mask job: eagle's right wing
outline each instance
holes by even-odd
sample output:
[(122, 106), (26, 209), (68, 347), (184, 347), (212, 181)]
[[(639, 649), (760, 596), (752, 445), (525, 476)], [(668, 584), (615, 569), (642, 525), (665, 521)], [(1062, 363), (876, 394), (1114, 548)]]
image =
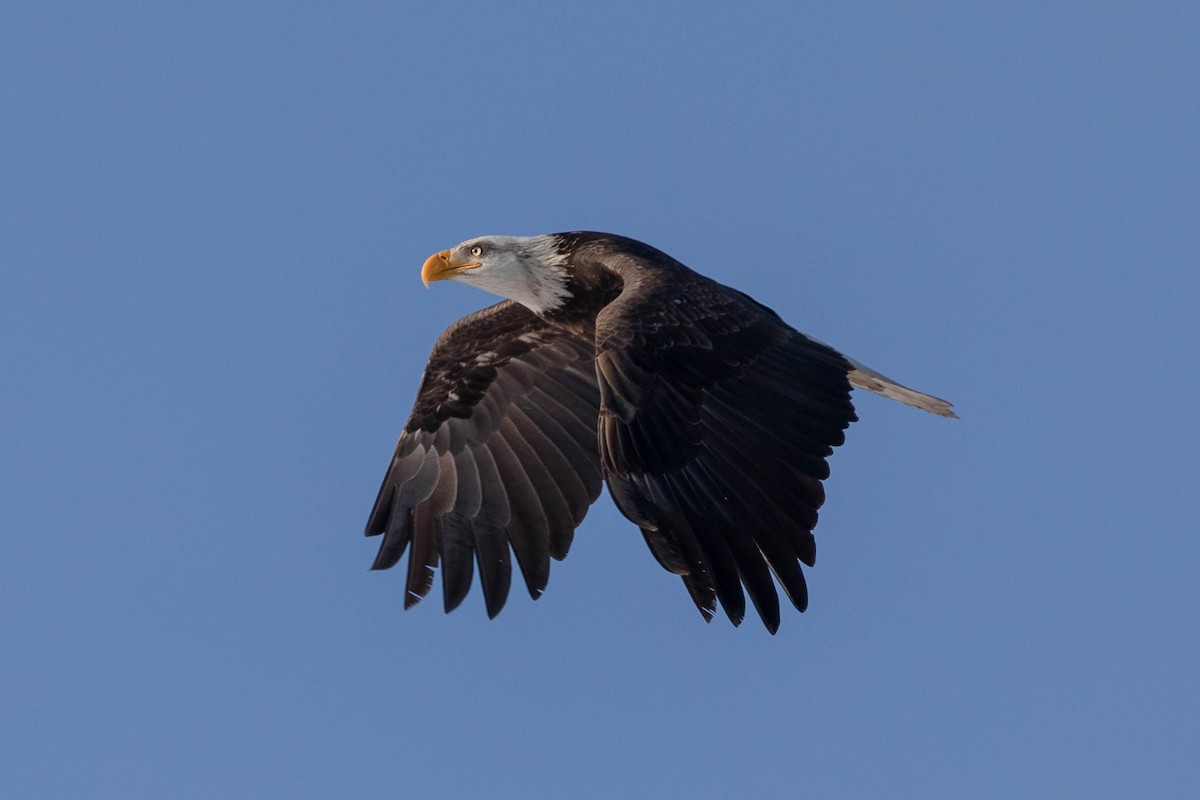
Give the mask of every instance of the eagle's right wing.
[(440, 337), (426, 367), (413, 411), (402, 433), (366, 527), (366, 535), (384, 535), (373, 569), (385, 569), (395, 565), (410, 548), (404, 607), (410, 607), (428, 593), (440, 560), (446, 612), (458, 606), (467, 595), (477, 563), (487, 611), (493, 618), (505, 603), (511, 580), (510, 545), (532, 596), (536, 599), (547, 585), (550, 558), (563, 559), (590, 504), (598, 497), (602, 485), (596, 431), (599, 403), (592, 342), (550, 325), (519, 304), (505, 301), (460, 319)]

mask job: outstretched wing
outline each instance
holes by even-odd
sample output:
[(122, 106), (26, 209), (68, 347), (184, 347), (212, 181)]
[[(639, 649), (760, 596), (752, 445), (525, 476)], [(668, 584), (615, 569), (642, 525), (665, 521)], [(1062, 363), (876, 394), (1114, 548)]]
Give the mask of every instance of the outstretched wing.
[(801, 612), (807, 607), (807, 589), (800, 565), (815, 563), (814, 525), (825, 496), (821, 482), (829, 474), (826, 458), (844, 441), (844, 430), (856, 418), (850, 400), (849, 363), (835, 351), (798, 333), (753, 299), (678, 266), (665, 275), (631, 284), (598, 318), (596, 361), (601, 393), (600, 450), (610, 490), (622, 512), (640, 527), (651, 550), (663, 567), (681, 576), (700, 612), (710, 620), (718, 599), (735, 625), (745, 616), (743, 585), (771, 633), (779, 626), (780, 608), (771, 573)]
[(506, 600), (511, 580), (510, 546), (532, 597), (537, 598), (548, 583), (550, 557), (561, 559), (567, 554), (575, 530), (602, 488), (596, 436), (599, 397), (594, 368), (594, 343), (548, 325), (521, 305), (508, 300), (458, 320), (437, 342), (425, 370), (413, 411), (402, 433), (366, 527), (366, 535), (384, 535), (373, 569), (389, 569), (410, 549), (404, 607), (410, 607), (428, 593), (440, 560), (446, 612), (458, 606), (467, 594), (477, 564), (488, 615), (495, 617)]

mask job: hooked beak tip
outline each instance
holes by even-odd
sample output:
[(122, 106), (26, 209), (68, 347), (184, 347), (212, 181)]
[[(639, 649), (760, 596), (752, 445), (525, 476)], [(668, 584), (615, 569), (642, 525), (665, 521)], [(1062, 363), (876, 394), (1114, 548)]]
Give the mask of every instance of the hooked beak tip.
[(431, 256), (424, 262), (421, 273), (423, 283), (427, 289), (430, 282), (444, 279), (451, 272), (452, 268), (449, 256), (451, 251), (445, 250)]

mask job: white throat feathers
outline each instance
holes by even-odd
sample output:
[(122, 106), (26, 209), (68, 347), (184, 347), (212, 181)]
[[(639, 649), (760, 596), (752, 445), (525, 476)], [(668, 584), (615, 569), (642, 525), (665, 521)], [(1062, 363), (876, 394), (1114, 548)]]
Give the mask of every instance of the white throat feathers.
[(459, 244), (454, 250), (469, 255), (473, 248), (482, 248), (482, 254), (471, 258), (481, 266), (459, 273), (452, 279), (515, 301), (539, 314), (560, 308), (571, 295), (568, 285), (568, 269), (565, 256), (559, 251), (556, 238), (550, 234), (529, 237), (495, 236), (478, 237)]

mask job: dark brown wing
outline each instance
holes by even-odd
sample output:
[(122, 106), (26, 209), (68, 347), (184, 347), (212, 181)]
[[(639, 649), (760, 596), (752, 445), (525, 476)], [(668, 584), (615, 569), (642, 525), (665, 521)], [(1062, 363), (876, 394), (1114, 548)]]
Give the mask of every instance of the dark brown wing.
[(800, 334), (754, 300), (677, 265), (654, 265), (643, 281), (626, 281), (626, 289), (597, 319), (597, 366), (601, 393), (600, 450), (610, 489), (621, 511), (640, 527), (652, 552), (664, 568), (680, 575), (701, 613), (710, 620), (718, 599), (735, 625), (745, 614), (744, 586), (769, 631), (776, 631), (781, 615), (771, 573), (801, 612), (807, 605), (807, 588), (799, 563), (813, 565), (816, 556), (812, 531), (825, 496), (821, 482), (829, 473), (826, 459), (844, 440), (844, 430), (856, 418), (850, 400), (849, 363), (833, 350)]
[(373, 569), (386, 569), (396, 564), (409, 547), (405, 608), (417, 603), (431, 589), (434, 568), (441, 562), (446, 612), (458, 606), (467, 594), (477, 563), (488, 615), (494, 617), (504, 605), (511, 581), (510, 546), (532, 597), (537, 598), (548, 583), (550, 557), (564, 558), (576, 529), (602, 488), (596, 436), (599, 399), (595, 376), (593, 343), (550, 326), (519, 304), (507, 300), (457, 321), (437, 342), (424, 373), (415, 406), (400, 439), (366, 527), (366, 535), (384, 535)]

